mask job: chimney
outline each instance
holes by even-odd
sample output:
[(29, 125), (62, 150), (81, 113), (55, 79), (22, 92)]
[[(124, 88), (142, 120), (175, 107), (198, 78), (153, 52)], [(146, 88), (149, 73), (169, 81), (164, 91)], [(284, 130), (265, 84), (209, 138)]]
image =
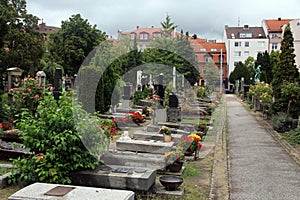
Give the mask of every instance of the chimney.
[(244, 25), (244, 30), (249, 30), (249, 25)]
[(197, 39), (197, 35), (195, 33), (192, 37), (193, 39)]
[(281, 17), (280, 18), (279, 16), (278, 21), (281, 21)]
[(137, 29), (139, 29), (139, 26), (136, 26)]

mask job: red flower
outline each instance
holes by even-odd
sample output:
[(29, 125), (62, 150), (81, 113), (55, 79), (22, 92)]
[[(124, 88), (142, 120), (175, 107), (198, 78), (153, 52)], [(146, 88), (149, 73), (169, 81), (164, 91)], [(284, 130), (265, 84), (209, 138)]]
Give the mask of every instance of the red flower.
[(50, 87), (49, 91), (52, 92), (53, 92), (54, 88), (55, 87)]
[(0, 124), (0, 128), (2, 129), (3, 128), (3, 124), (1, 122)]
[(10, 87), (9, 92), (13, 92), (14, 90), (15, 89), (11, 88)]
[(31, 89), (29, 87), (28, 90), (27, 90), (29, 94), (31, 91)]
[(41, 97), (39, 95), (35, 95), (34, 99), (35, 98), (37, 99)]
[(198, 142), (198, 148), (201, 149), (202, 147), (202, 143), (200, 142)]

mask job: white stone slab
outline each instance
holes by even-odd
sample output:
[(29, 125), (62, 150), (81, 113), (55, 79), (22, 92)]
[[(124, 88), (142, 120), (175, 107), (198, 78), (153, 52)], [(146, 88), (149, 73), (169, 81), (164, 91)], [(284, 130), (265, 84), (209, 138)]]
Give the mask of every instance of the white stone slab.
[(151, 153), (164, 154), (164, 153), (172, 150), (172, 146), (174, 145), (174, 142), (164, 142), (152, 140), (148, 141), (142, 140), (119, 140), (121, 139), (117, 140), (116, 145), (117, 150), (124, 151), (143, 152), (147, 153)]
[(57, 186), (68, 186), (66, 185), (51, 184), (41, 183), (35, 183), (28, 186), (18, 191), (9, 197), (8, 200), (99, 200), (97, 199), (106, 200), (111, 200), (115, 199), (126, 200), (134, 200), (134, 192), (125, 190), (106, 189), (89, 187), (74, 186), (68, 185), (71, 187), (76, 187), (68, 193), (62, 197), (54, 196), (48, 196), (44, 194)]

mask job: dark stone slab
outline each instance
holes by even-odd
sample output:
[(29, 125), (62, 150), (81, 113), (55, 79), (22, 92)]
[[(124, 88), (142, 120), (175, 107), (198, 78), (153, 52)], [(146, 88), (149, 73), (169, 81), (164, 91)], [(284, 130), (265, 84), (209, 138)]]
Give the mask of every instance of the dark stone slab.
[(89, 170), (77, 172), (71, 174), (71, 179), (73, 184), (78, 185), (96, 187), (106, 188), (121, 189), (126, 189), (134, 191), (148, 191), (155, 184), (156, 178), (156, 170), (154, 169), (123, 166), (114, 165), (110, 165), (110, 170), (104, 170), (100, 169), (96, 170)]

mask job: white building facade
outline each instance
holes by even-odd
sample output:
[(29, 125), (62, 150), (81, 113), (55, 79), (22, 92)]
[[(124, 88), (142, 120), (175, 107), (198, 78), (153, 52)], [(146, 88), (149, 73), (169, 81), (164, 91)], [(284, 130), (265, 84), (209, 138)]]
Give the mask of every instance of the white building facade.
[[(290, 23), (290, 27), (293, 34), (294, 42), (294, 46), (295, 52), (294, 52), (296, 56), (295, 59), (296, 65), (300, 71), (300, 19), (295, 19), (288, 22)], [(282, 32), (283, 30), (283, 33), (286, 26), (285, 24), (282, 28)]]
[(247, 24), (243, 27), (231, 27), (225, 26), (225, 28), (223, 40), (225, 43), (227, 54), (228, 72), (228, 76), (230, 76), (230, 73), (234, 70), (235, 66), (239, 61), (243, 62), (250, 56), (256, 59), (258, 53), (262, 53), (268, 50), (269, 45), (269, 41), (265, 34), (265, 33), (262, 27), (249, 27)]

